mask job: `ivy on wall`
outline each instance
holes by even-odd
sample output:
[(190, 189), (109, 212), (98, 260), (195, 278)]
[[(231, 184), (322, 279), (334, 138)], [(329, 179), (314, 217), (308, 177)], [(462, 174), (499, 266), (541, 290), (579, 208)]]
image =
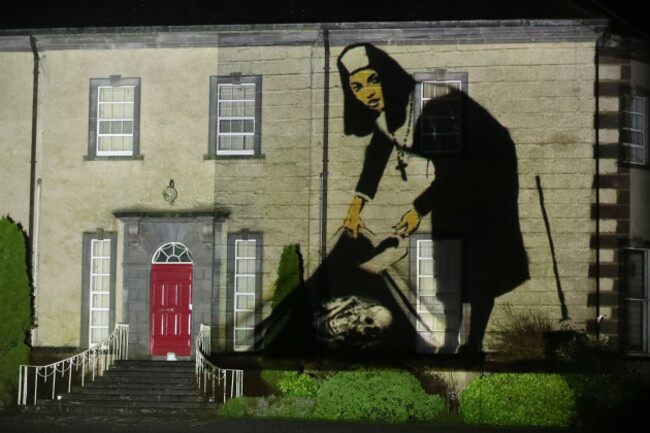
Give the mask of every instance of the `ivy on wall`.
[(20, 227), (8, 218), (2, 217), (0, 221), (0, 366), (0, 408), (5, 405), (15, 400), (15, 390), (18, 380), (18, 365), (27, 364), (29, 357), (29, 347), (25, 342), (28, 330), (32, 327), (31, 289), (26, 260), (26, 237)]

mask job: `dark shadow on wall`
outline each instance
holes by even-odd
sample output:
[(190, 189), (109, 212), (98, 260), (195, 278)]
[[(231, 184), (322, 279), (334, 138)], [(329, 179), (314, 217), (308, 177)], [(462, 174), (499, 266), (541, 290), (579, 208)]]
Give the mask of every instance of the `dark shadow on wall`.
[[(520, 229), (518, 203), (519, 183), (515, 145), (508, 131), (483, 107), (462, 91), (449, 87), (428, 101), (415, 121), (410, 136), (415, 83), (394, 59), (370, 44), (358, 44), (346, 47), (339, 58), (338, 65), (344, 97), (345, 134), (369, 138), (356, 191), (370, 207), (382, 177), (392, 153), (423, 158), (434, 165), (435, 176), (430, 186), (423, 191), (413, 191), (413, 207), (421, 217), (431, 213), (431, 239), (456, 239), (461, 243), (462, 271), (461, 300), (471, 307), (470, 328), (466, 344), (458, 349), (459, 354), (480, 353), (486, 329), (496, 298), (514, 289), (529, 278), (528, 262)], [(294, 290), (263, 324), (266, 335), (266, 353), (285, 356), (330, 353), (388, 353), (415, 354), (420, 336), (412, 320), (392, 292), (393, 287), (380, 275), (364, 271), (360, 266), (376, 253), (373, 244), (361, 234), (355, 239), (346, 231), (321, 265), (299, 290)], [(374, 80), (368, 86), (382, 91), (371, 98), (383, 98), (384, 108), (379, 111), (376, 99), (365, 102), (352, 91), (350, 63), (374, 73)], [(448, 345), (457, 340), (460, 316), (458, 296), (438, 296), (445, 311), (447, 327), (445, 339)], [(398, 143), (394, 133), (401, 130), (411, 139)], [(342, 60), (347, 52), (354, 51), (351, 62)], [(380, 117), (385, 115), (385, 123), (380, 127)]]

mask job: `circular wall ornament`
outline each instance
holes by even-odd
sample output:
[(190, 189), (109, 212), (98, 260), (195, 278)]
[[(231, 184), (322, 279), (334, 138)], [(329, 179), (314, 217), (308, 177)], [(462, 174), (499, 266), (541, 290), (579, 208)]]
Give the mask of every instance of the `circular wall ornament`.
[(174, 186), (174, 181), (170, 180), (169, 184), (163, 191), (163, 198), (167, 201), (171, 203), (173, 203), (176, 198), (177, 198), (178, 194), (178, 193)]

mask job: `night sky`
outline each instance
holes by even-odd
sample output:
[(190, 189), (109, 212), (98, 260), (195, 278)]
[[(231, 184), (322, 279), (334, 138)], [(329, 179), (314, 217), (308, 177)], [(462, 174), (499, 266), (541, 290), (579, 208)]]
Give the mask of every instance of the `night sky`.
[[(65, 0), (35, 1), (5, 0), (0, 3), (0, 30), (26, 29), (96, 27), (174, 26), (237, 24), (258, 24), (314, 22), (395, 21), (416, 21), (535, 18), (590, 18), (609, 15), (617, 32), (650, 38), (650, 32), (645, 24), (648, 12), (640, 12), (636, 2), (621, 0), (542, 0), (538, 1), (492, 0), (443, 2), (439, 0), (402, 0), (393, 2), (337, 0), (314, 1), (310, 0), (252, 0), (244, 1), (222, 0), (188, 0), (180, 1), (148, 0), (113, 0), (107, 1)], [(391, 9), (390, 4), (397, 6)]]

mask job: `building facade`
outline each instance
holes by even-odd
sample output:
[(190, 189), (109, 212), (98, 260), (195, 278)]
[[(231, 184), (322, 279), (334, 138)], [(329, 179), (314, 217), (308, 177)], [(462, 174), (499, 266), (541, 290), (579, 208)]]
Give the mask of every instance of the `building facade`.
[[(503, 323), (506, 304), (522, 314), (531, 311), (568, 322), (574, 329), (607, 335), (625, 351), (648, 354), (648, 243), (646, 168), (648, 161), (648, 61), (624, 40), (605, 37), (605, 21), (557, 20), (228, 26), (168, 29), (95, 29), (0, 33), (0, 136), (2, 148), (0, 210), (22, 224), (30, 236), (37, 326), (33, 334), (34, 347), (82, 348), (101, 342), (118, 322), (130, 324), (130, 351), (135, 357), (190, 356), (200, 323), (212, 325), (214, 352), (262, 351), (259, 328), (273, 315), (272, 301), (281, 253), (286, 245), (300, 245), (306, 281), (316, 275), (347, 233), (343, 228), (371, 153), (370, 135), (346, 132), (344, 87), (339, 56), (350, 45), (368, 42), (388, 55), (414, 80), (408, 132), (444, 138), (445, 146), (432, 151), (436, 156), (390, 151), (379, 171), (379, 188), (363, 200), (364, 236), (375, 246), (390, 238), (395, 258), (363, 262), (364, 270), (383, 277), (415, 333), (412, 353), (456, 353), (468, 338), (477, 307), (464, 292), (478, 261), (467, 245), (489, 244), (491, 267), (505, 266), (498, 251), (507, 243), (487, 225), (475, 232), (432, 236), (442, 209), (420, 214), (419, 227), (408, 237), (394, 236), (394, 227), (421, 192), (441, 182), (443, 170), (454, 170), (475, 185), (488, 185), (503, 173), (506, 156), (514, 169), (515, 224), (525, 251), (527, 277), (491, 299), (484, 348), (489, 351), (491, 333)], [(339, 295), (321, 303), (313, 321), (316, 331), (326, 328), (333, 342), (353, 333), (371, 338), (398, 315), (360, 296)], [(490, 138), (497, 127), (513, 145), (511, 155), (491, 150), (470, 166), (457, 162), (468, 158), (462, 149), (482, 134), (468, 106), (490, 119), (484, 132)], [(473, 228), (504, 215), (473, 214), (468, 206), (464, 211)], [(445, 113), (426, 114), (430, 101), (444, 101)], [(419, 131), (416, 119), (431, 119), (433, 130)], [(373, 319), (372, 328), (359, 323)]]

